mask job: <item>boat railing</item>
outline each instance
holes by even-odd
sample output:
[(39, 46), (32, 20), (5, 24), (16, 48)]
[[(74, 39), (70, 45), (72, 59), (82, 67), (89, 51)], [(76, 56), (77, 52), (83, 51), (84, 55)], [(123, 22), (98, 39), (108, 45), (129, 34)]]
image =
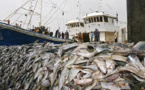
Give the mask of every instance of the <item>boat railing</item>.
[(27, 31), (29, 30), (19, 27), (9, 24), (2, 22), (0, 22), (0, 24), (5, 25), (9, 27), (20, 28), (18, 29), (27, 30)]

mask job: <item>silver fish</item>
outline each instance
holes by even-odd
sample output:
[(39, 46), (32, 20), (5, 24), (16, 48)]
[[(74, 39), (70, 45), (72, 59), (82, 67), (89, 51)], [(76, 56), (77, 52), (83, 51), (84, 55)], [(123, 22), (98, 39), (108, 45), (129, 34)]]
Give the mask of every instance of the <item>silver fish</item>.
[(99, 69), (98, 71), (97, 71), (92, 74), (92, 78), (95, 80), (101, 81), (105, 76)]
[(62, 71), (61, 75), (59, 79), (59, 90), (63, 89), (62, 88), (65, 84), (66, 79), (68, 78), (69, 70), (66, 68), (65, 67)]
[(69, 71), (70, 75), (69, 76), (69, 82), (71, 82), (77, 75), (80, 70), (81, 72), (81, 69), (73, 68), (72, 67)]
[(86, 75), (83, 75), (83, 78), (86, 79), (91, 77), (93, 72), (92, 70), (88, 69), (84, 69), (80, 71)]
[(127, 62), (127, 57), (126, 57), (119, 55), (111, 55), (110, 59), (116, 60), (119, 61)]
[(54, 64), (53, 71), (51, 79), (51, 87), (53, 85), (56, 78), (58, 74), (57, 74), (59, 70), (61, 67), (61, 60), (58, 60), (58, 62), (55, 66)]
[(105, 63), (104, 59), (100, 58), (96, 58), (94, 61), (100, 70), (105, 74), (107, 73), (106, 62)]
[(94, 51), (90, 53), (90, 52), (87, 53), (82, 51), (78, 52), (77, 55), (82, 56), (88, 58), (90, 58), (94, 56), (97, 52), (95, 49)]
[(102, 82), (101, 84), (102, 88), (112, 90), (121, 90), (121, 88), (117, 85), (115, 85), (115, 84), (111, 82), (112, 83), (108, 83)]
[(72, 54), (74, 54), (78, 53), (80, 49), (87, 49), (88, 48), (88, 44), (79, 44), (77, 48), (75, 48), (72, 52)]
[(145, 82), (145, 79), (143, 79), (133, 74), (131, 75), (135, 78), (137, 78), (135, 79), (141, 82)]
[(86, 79), (80, 79), (82, 80), (77, 79), (73, 79), (75, 84), (82, 85), (89, 85), (93, 83), (93, 80), (90, 78)]
[(79, 65), (72, 65), (65, 67), (68, 68), (73, 68), (86, 69), (90, 69), (94, 71), (97, 71), (98, 69), (96, 65), (83, 66)]
[(135, 50), (137, 52), (145, 52), (145, 41), (142, 41), (138, 42), (134, 47), (133, 45), (133, 50)]
[(94, 86), (95, 87), (97, 83), (97, 80), (94, 80), (93, 84), (86, 87), (85, 90), (92, 90)]
[(115, 65), (116, 65), (115, 61), (111, 60), (106, 58), (106, 63), (107, 73), (109, 73), (113, 72), (114, 68), (115, 70)]
[(50, 86), (50, 81), (48, 80), (43, 80), (41, 84), (42, 87), (46, 87)]
[(137, 56), (132, 54), (133, 55), (130, 55), (128, 56), (129, 60), (129, 62), (133, 64), (138, 66), (140, 70), (141, 68), (141, 70), (145, 69), (145, 66), (144, 68), (140, 61), (138, 57)]
[(122, 90), (130, 90), (131, 89), (129, 85), (129, 83), (124, 81), (123, 83), (123, 81), (121, 82), (116, 83), (120, 85), (118, 86), (120, 86)]

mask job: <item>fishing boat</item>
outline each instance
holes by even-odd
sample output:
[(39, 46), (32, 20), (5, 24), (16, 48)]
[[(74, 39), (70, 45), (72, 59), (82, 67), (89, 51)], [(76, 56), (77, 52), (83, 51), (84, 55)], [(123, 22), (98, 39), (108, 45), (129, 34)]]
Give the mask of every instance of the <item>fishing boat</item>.
[[(43, 43), (44, 42), (49, 42), (53, 43), (58, 44), (66, 42), (73, 42), (69, 39), (64, 39), (55, 37), (42, 33), (37, 33), (33, 31), (37, 27), (33, 28), (35, 27), (32, 28), (31, 22), (33, 22), (35, 21), (32, 21), (32, 17), (34, 14), (38, 14), (36, 15), (40, 16), (39, 25), (37, 29), (40, 30), (41, 30), (41, 27), (43, 27), (41, 23), (42, 21), (42, 11), (41, 9), (40, 14), (36, 13), (39, 11), (35, 12), (34, 11), (36, 8), (36, 6), (38, 2), (36, 2), (33, 6), (35, 7), (33, 8), (32, 8), (32, 4), (33, 0), (29, 0), (11, 14), (4, 20), (0, 22), (0, 45), (20, 45), (32, 43), (37, 42)], [(24, 14), (25, 17), (30, 16), (30, 21), (29, 19), (28, 26), (26, 26), (30, 28), (24, 28), (23, 28), (21, 24), (18, 25), (16, 22), (15, 25), (10, 23), (10, 18), (15, 15), (19, 10), (20, 12), (20, 9), (23, 9), (28, 11), (28, 14)], [(25, 7), (27, 3), (31, 4), (31, 6), (28, 8), (24, 8), (24, 5)], [(37, 1), (41, 1), (41, 6), (42, 4), (42, 0), (38, 0)], [(22, 16), (23, 15), (19, 16), (22, 17)], [(42, 10), (42, 5), (41, 8)], [(29, 9), (31, 10), (28, 10)], [(26, 22), (25, 23), (26, 25)]]
[[(67, 22), (69, 23), (66, 23), (67, 28), (70, 33), (71, 37), (75, 37), (77, 33), (88, 33), (90, 34), (89, 36), (91, 36), (91, 33), (95, 31), (95, 29), (98, 29), (99, 33), (100, 31), (99, 37), (99, 41), (104, 42), (114, 42), (115, 35), (114, 35), (116, 30), (116, 33), (117, 31), (118, 37), (119, 42), (125, 41), (125, 34), (123, 30), (119, 29), (119, 27), (117, 23), (118, 21), (118, 15), (117, 13), (115, 17), (115, 15), (111, 15), (107, 13), (100, 11), (94, 11), (96, 12), (87, 14), (80, 19), (82, 20), (71, 20)], [(89, 37), (90, 39), (92, 38), (90, 37)], [(123, 35), (124, 37), (122, 37)]]
[(4, 23), (0, 22), (0, 45), (20, 45), (32, 43), (37, 42), (43, 43), (44, 42), (49, 42), (57, 44), (60, 44), (66, 42), (71, 42), (71, 40), (64, 39), (53, 37), (48, 35), (44, 35), (40, 33), (36, 33), (32, 31), (28, 30), (22, 28), (7, 24), (8, 23)]

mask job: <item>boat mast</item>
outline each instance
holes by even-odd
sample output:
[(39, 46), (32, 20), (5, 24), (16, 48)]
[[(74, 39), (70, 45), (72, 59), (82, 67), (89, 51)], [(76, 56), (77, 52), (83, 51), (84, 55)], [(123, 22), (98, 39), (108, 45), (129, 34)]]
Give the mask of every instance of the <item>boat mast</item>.
[(33, 15), (32, 10), (32, 2), (31, 0), (31, 4), (29, 8), (30, 10), (28, 14), (30, 13), (30, 17), (27, 27), (27, 29), (31, 29), (31, 25), (32, 13)]
[(40, 15), (40, 20), (39, 27), (41, 27), (42, 19), (42, 0), (41, 0), (41, 4)]
[(77, 8), (78, 6), (79, 16), (78, 14), (78, 19), (80, 19), (81, 9), (81, 5), (79, 1), (78, 0)]
[(37, 0), (35, 6), (33, 10), (32, 9), (32, 3), (31, 1), (30, 12), (30, 19), (28, 24), (30, 29), (31, 27), (31, 25), (32, 17), (36, 8), (38, 1), (39, 0)]

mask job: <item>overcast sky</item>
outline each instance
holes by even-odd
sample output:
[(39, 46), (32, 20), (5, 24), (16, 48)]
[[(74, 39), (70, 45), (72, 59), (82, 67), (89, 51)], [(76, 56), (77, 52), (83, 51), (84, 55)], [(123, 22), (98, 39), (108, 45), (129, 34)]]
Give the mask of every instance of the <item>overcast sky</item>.
[[(51, 14), (44, 18), (46, 22), (48, 17), (49, 19), (52, 15), (52, 14), (55, 14), (53, 18), (54, 20), (53, 20), (47, 23), (46, 25), (50, 26), (53, 29), (57, 29), (60, 25), (61, 29), (66, 29), (64, 25), (68, 20), (76, 19), (78, 17), (82, 17), (87, 13), (91, 13), (97, 10), (100, 10), (108, 13), (111, 14), (115, 15), (117, 12), (119, 15), (119, 21), (125, 22), (127, 21), (126, 8), (126, 0), (42, 0), (44, 1), (43, 6), (43, 7), (48, 6), (46, 7), (51, 9), (45, 9), (45, 12), (44, 10), (42, 11), (48, 14), (48, 11), (52, 10), (52, 6), (53, 8), (54, 12), (50, 12), (53, 13)], [(27, 1), (29, 0), (0, 0), (0, 12), (1, 10), (0, 16), (0, 20), (2, 20), (4, 19), (11, 13)], [(53, 25), (55, 24), (51, 22), (54, 21), (56, 25)], [(62, 13), (64, 12), (64, 14), (62, 17)], [(56, 11), (60, 12), (59, 13), (55, 12)], [(33, 0), (36, 1), (38, 0)], [(58, 8), (59, 6), (59, 10)], [(44, 21), (43, 23), (45, 23)], [(55, 7), (57, 8), (54, 8)], [(61, 21), (58, 21), (59, 20)]]

